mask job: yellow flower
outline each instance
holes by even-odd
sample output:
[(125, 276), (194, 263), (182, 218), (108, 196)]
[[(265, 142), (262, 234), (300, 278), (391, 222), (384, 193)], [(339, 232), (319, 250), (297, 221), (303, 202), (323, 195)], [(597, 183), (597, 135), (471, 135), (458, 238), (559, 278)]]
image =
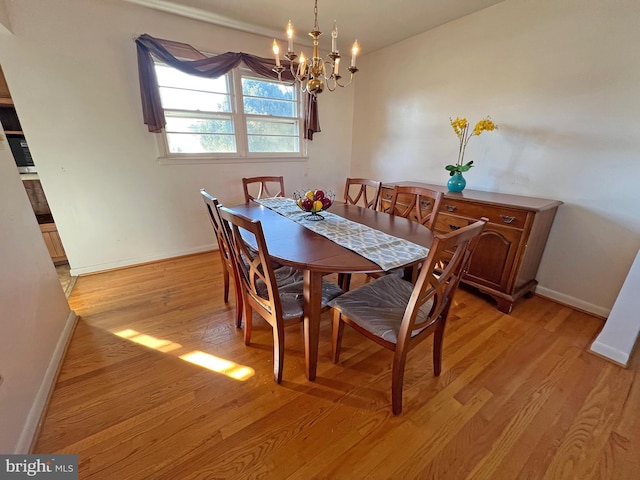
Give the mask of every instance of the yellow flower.
[(451, 124), (457, 136), (460, 137), (463, 135), (463, 131), (467, 128), (467, 120), (466, 118), (462, 118), (456, 117), (456, 119), (455, 120), (451, 119)]
[(483, 131), (492, 131), (496, 129), (497, 128), (490, 118), (486, 117), (488, 118), (481, 120), (475, 125), (473, 135), (479, 136)]
[(463, 163), (464, 155), (469, 139), (473, 136), (479, 136), (482, 132), (495, 130), (499, 127), (487, 116), (487, 117), (478, 121), (471, 132), (469, 132), (469, 125), (467, 119), (458, 117), (450, 120), (451, 125), (460, 142), (458, 158), (455, 165), (448, 165), (444, 168), (450, 173), (451, 177), (456, 173), (460, 173), (468, 171), (473, 165), (473, 161), (468, 162), (465, 164)]

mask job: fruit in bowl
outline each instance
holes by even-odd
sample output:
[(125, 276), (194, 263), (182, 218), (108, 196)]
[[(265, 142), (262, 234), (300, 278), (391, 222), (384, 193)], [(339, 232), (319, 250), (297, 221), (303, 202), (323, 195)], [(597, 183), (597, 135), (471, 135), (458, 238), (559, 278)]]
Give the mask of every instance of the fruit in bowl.
[(299, 208), (304, 211), (316, 215), (320, 212), (328, 209), (332, 204), (335, 197), (335, 193), (317, 189), (319, 190), (296, 191), (293, 196)]

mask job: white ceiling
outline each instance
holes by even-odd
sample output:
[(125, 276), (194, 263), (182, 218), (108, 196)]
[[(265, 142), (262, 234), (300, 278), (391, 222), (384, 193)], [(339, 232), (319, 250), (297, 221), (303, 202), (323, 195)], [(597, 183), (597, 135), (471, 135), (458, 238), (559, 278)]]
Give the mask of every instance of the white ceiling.
[[(353, 42), (357, 37), (363, 54), (369, 53), (488, 7), (505, 0), (318, 0), (318, 23), (322, 32), (321, 47), (329, 48), (331, 30), (335, 18), (339, 29), (338, 50), (348, 52)], [(284, 39), (287, 21), (291, 20), (296, 32), (295, 44), (311, 44), (307, 34), (313, 27), (314, 0), (123, 0), (128, 2), (215, 24), (250, 32), (273, 38)]]

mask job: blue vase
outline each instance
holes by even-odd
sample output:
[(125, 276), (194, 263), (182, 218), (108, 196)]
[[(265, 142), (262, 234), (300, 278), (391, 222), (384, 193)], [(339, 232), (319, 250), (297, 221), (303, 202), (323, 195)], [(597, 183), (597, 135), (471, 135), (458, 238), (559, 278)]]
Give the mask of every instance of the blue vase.
[(461, 173), (456, 173), (450, 177), (447, 184), (449, 191), (454, 192), (462, 192), (466, 185), (466, 181)]

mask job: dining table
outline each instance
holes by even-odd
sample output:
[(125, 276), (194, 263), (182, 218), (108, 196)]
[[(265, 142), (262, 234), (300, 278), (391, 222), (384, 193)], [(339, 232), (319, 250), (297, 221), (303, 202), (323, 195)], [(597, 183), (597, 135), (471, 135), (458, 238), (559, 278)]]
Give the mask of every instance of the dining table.
[[(309, 380), (316, 380), (320, 326), (322, 309), (321, 298), (323, 276), (330, 273), (344, 274), (384, 272), (379, 265), (352, 250), (342, 246), (328, 238), (313, 231), (303, 225), (256, 202), (252, 201), (231, 207), (234, 212), (261, 222), (269, 254), (275, 262), (299, 269), (303, 274), (303, 298), (306, 375)], [(424, 247), (429, 248), (433, 239), (433, 233), (421, 224), (399, 216), (336, 201), (330, 206), (330, 212), (346, 219)], [(416, 260), (402, 266), (410, 269), (417, 266), (421, 260)]]

